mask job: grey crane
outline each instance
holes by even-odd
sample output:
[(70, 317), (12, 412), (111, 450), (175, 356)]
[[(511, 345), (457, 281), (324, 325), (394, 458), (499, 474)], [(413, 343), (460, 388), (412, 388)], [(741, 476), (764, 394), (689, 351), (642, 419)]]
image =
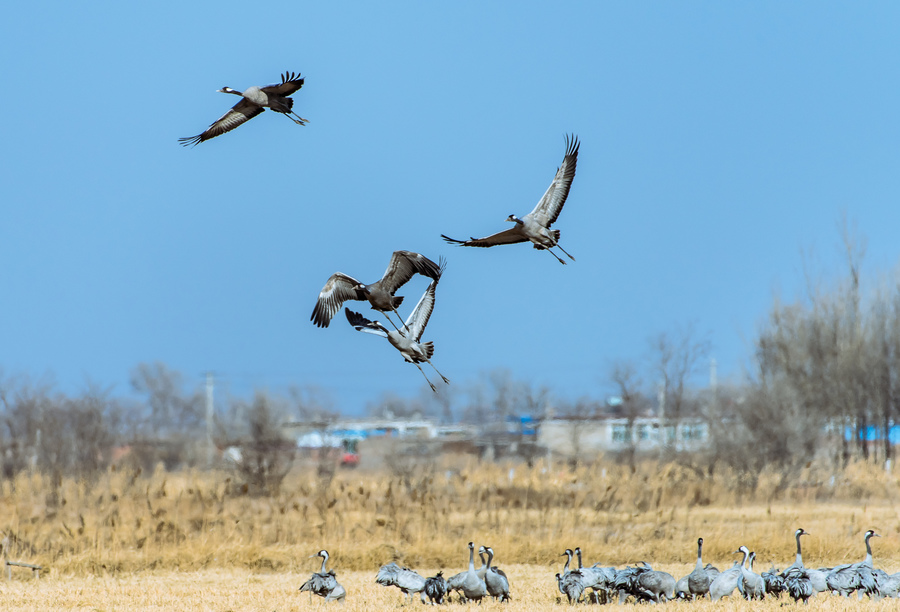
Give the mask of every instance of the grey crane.
[(428, 362), (445, 383), (449, 384), (449, 379), (439, 372), (430, 360), (434, 352), (433, 342), (419, 342), (432, 313), (435, 301), (435, 290), (438, 280), (431, 282), (426, 291), (405, 323), (402, 331), (387, 330), (379, 321), (370, 321), (358, 313), (345, 309), (348, 321), (357, 330), (386, 338), (402, 355), (406, 361), (415, 365), (423, 375), (433, 391), (437, 392), (435, 385), (430, 381), (419, 363)]
[(368, 301), (372, 309), (384, 313), (393, 326), (399, 330), (387, 314), (393, 311), (402, 320), (397, 310), (403, 300), (403, 296), (394, 296), (395, 292), (412, 278), (414, 274), (419, 274), (436, 281), (440, 278), (444, 266), (443, 262), (439, 265), (421, 254), (403, 250), (393, 252), (386, 270), (381, 279), (369, 284), (362, 283), (349, 275), (337, 272), (329, 278), (319, 295), (310, 319), (318, 327), (327, 328), (332, 318), (340, 309), (343, 303), (348, 300)]
[(383, 586), (396, 586), (406, 595), (409, 602), (412, 598), (412, 594), (417, 593), (422, 593), (421, 598), (424, 604), (425, 578), (413, 570), (397, 565), (394, 561), (381, 567), (378, 572), (376, 578), (376, 582)]
[[(796, 546), (796, 551), (795, 562), (783, 571), (782, 576), (785, 577), (787, 573), (795, 569), (799, 569), (804, 570), (802, 574), (810, 583), (811, 588), (813, 592), (813, 596), (817, 593), (828, 590), (827, 582), (826, 578), (827, 572), (820, 569), (806, 568), (803, 563), (800, 537), (806, 535), (812, 535), (799, 527), (795, 532)], [(804, 586), (801, 590), (805, 590)]]
[(642, 589), (651, 594), (651, 600), (657, 603), (662, 603), (675, 598), (675, 587), (676, 581), (674, 577), (669, 573), (657, 570), (653, 570), (651, 566), (646, 566), (648, 571), (641, 573), (638, 577), (638, 583)]
[(694, 570), (687, 576), (688, 590), (692, 598), (702, 597), (709, 594), (711, 579), (702, 562), (702, 552), (703, 538), (698, 538), (697, 543), (697, 558)]
[(850, 564), (844, 564), (834, 567), (826, 576), (827, 585), (829, 590), (847, 598), (853, 591), (859, 591), (861, 596), (863, 592), (871, 596), (877, 589), (873, 567), (873, 558), (870, 541), (871, 537), (881, 537), (872, 530), (868, 530), (865, 534), (866, 557), (862, 562)]
[(626, 567), (617, 572), (613, 587), (619, 591), (619, 603), (624, 603), (629, 595), (634, 596), (637, 601), (650, 601), (659, 603), (674, 599), (676, 580), (668, 573), (654, 570), (648, 565), (642, 562), (641, 566)]
[(744, 555), (740, 563), (736, 562), (731, 568), (721, 572), (711, 581), (709, 589), (709, 594), (712, 601), (717, 601), (723, 597), (731, 595), (738, 585), (738, 581), (742, 578), (742, 568), (747, 559), (749, 552), (745, 546), (741, 546), (734, 554), (742, 554)]
[(601, 567), (599, 563), (588, 567), (583, 566), (581, 547), (577, 547), (574, 552), (578, 559), (578, 571), (580, 572), (585, 589), (591, 588), (594, 602), (599, 602), (601, 592), (605, 599), (609, 599), (611, 594), (610, 591), (611, 584), (615, 579), (615, 568), (611, 567)]
[(284, 115), (299, 125), (305, 125), (307, 120), (302, 118), (293, 111), (293, 99), (289, 97), (303, 86), (304, 82), (299, 73), (285, 72), (282, 76), (282, 82), (265, 86), (253, 86), (242, 92), (225, 86), (217, 92), (242, 96), (241, 100), (202, 133), (192, 137), (180, 138), (179, 142), (184, 146), (193, 146), (232, 130), (261, 113), (267, 108)]
[(875, 593), (871, 597), (876, 600), (888, 597), (895, 598), (900, 598), (900, 572), (889, 575), (882, 570), (874, 570), (877, 588)]
[(431, 604), (442, 604), (444, 598), (449, 592), (447, 580), (443, 578), (441, 570), (434, 576), (425, 579), (424, 589), (422, 599), (427, 596)]
[[(794, 537), (797, 541), (797, 553), (792, 564), (785, 569), (781, 576), (786, 579), (788, 572), (798, 569), (803, 570), (802, 574), (798, 574), (794, 577), (795, 583), (798, 579), (797, 576), (802, 575), (806, 581), (808, 579), (813, 592), (813, 597), (817, 593), (821, 593), (828, 590), (827, 576), (828, 570), (817, 569), (809, 568), (803, 565), (803, 552), (800, 546), (800, 536), (812, 535), (801, 527), (794, 532)], [(799, 589), (804, 592), (806, 587), (795, 586), (795, 589)]]
[(779, 570), (773, 566), (770, 571), (761, 573), (760, 575), (764, 582), (766, 594), (772, 595), (778, 597), (786, 590), (785, 581), (783, 576), (779, 575)]
[(491, 565), (494, 555), (493, 549), (489, 546), (487, 547), (481, 546), (478, 553), (485, 552), (487, 555), (487, 559), (485, 572), (482, 577), (485, 582), (488, 593), (490, 596), (502, 602), (510, 600), (509, 591), (509, 583), (508, 578), (503, 570), (495, 566)]
[(741, 566), (742, 577), (738, 582), (738, 589), (746, 600), (762, 600), (765, 596), (765, 584), (761, 576), (753, 571), (753, 564), (757, 553), (750, 551), (747, 561), (747, 567)]
[(563, 574), (558, 573), (554, 574), (557, 581), (559, 591), (566, 596), (569, 604), (573, 605), (579, 601), (584, 591), (584, 586), (579, 572), (575, 571), (571, 571)]
[(802, 601), (806, 603), (810, 597), (814, 596), (815, 592), (808, 574), (808, 569), (801, 567), (792, 567), (784, 571), (782, 575), (784, 582), (785, 588), (790, 596), (796, 601)]
[[(468, 571), (467, 569), (454, 575), (447, 579), (448, 589), (448, 594), (452, 591), (462, 592), (462, 586), (468, 576)], [(476, 570), (476, 574), (483, 579), (487, 571), (486, 557), (483, 553), (479, 552), (479, 557), (482, 564), (481, 568)]]
[(474, 551), (475, 549), (473, 541), (468, 543), (469, 553), (469, 564), (466, 578), (463, 582), (462, 587), (463, 596), (468, 600), (480, 601), (488, 594), (486, 585), (484, 580), (478, 576), (475, 570), (474, 563)]
[(562, 264), (567, 263), (552, 251), (552, 247), (557, 247), (574, 262), (574, 258), (559, 245), (560, 230), (551, 230), (550, 226), (556, 221), (566, 201), (576, 171), (577, 157), (580, 145), (575, 135), (566, 137), (566, 150), (564, 158), (551, 184), (533, 210), (523, 218), (519, 218), (513, 213), (505, 220), (515, 223), (513, 227), (483, 238), (472, 238), (468, 240), (457, 240), (442, 234), (442, 238), (449, 243), (474, 247), (490, 247), (499, 245), (521, 243), (530, 241), (535, 249), (547, 250)]
[(336, 581), (336, 576), (333, 570), (326, 570), (326, 564), (329, 558), (328, 551), (323, 549), (309, 558), (322, 557), (322, 563), (320, 572), (314, 574), (299, 589), (300, 592), (306, 591), (324, 598), (326, 602), (331, 601), (343, 601), (346, 595), (345, 588)]

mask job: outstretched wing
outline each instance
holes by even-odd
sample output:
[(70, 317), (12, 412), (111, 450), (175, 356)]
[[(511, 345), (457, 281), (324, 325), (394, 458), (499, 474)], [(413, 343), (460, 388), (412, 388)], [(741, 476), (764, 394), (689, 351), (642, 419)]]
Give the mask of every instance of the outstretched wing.
[(387, 268), (380, 282), (385, 290), (389, 291), (391, 295), (400, 287), (411, 279), (413, 275), (417, 273), (435, 280), (439, 279), (442, 271), (440, 266), (426, 257), (418, 253), (402, 250), (398, 250), (393, 253)]
[(345, 300), (366, 300), (365, 294), (360, 290), (354, 289), (360, 282), (344, 273), (337, 272), (330, 277), (321, 291), (318, 298), (310, 319), (318, 326), (324, 328), (328, 326), (332, 318), (340, 309)]
[(578, 138), (573, 135), (565, 137), (567, 146), (563, 162), (558, 169), (552, 183), (534, 209), (530, 214), (545, 227), (549, 227), (558, 217), (565, 203), (569, 193), (570, 187), (575, 175), (578, 153), (580, 145)]
[(349, 323), (358, 331), (365, 332), (387, 338), (388, 336), (386, 332), (374, 322), (366, 318), (359, 313), (349, 310), (349, 308), (345, 308), (345, 312)]
[(261, 113), (264, 111), (264, 107), (255, 104), (246, 99), (242, 99), (227, 112), (202, 133), (192, 137), (179, 138), (179, 142), (184, 146), (192, 146), (220, 135), (232, 130)]
[(406, 321), (404, 327), (408, 330), (410, 338), (418, 343), (421, 337), (433, 311), (435, 300), (435, 292), (438, 281), (431, 282), (423, 295), (420, 299), (415, 308)]
[(490, 247), (498, 245), (528, 242), (528, 238), (520, 231), (518, 223), (514, 226), (504, 231), (482, 238), (475, 238), (473, 237), (469, 240), (460, 240), (454, 239), (442, 234), (442, 238), (449, 243), (463, 246), (480, 247)]
[(281, 96), (288, 96), (299, 90), (304, 85), (304, 79), (300, 77), (300, 73), (286, 72), (282, 75), (282, 83), (268, 85), (260, 88), (264, 93), (274, 93)]

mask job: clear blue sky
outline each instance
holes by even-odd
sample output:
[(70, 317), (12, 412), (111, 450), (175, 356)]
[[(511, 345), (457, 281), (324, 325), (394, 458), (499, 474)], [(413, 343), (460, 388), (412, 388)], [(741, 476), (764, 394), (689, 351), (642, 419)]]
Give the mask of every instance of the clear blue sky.
[[(899, 255), (900, 4), (884, 2), (584, 2), (304, 3), (275, 1), (250, 6), (242, 2), (63, 3), (19, 2), (6, 7), (0, 29), (6, 113), (0, 135), (0, 366), (5, 374), (52, 378), (63, 391), (78, 392), (90, 380), (127, 395), (129, 371), (140, 362), (162, 361), (199, 383), (203, 371), (214, 369), (237, 395), (258, 387), (280, 392), (289, 385), (318, 385), (332, 394), (337, 408), (353, 413), (384, 392), (417, 395), (424, 381), (384, 340), (353, 331), (340, 314), (326, 331), (308, 322), (318, 291), (335, 270), (371, 283), (381, 276), (393, 249), (407, 249), (450, 260), (425, 337), (436, 344), (435, 364), (457, 385), (499, 366), (569, 399), (604, 393), (611, 361), (642, 356), (649, 336), (691, 322), (709, 334), (722, 378), (737, 376), (776, 291), (789, 298), (803, 292), (802, 249), (814, 249), (826, 276), (840, 269), (838, 219), (844, 210), (868, 240), (867, 268), (873, 274), (893, 269)], [(569, 200), (556, 225), (576, 262), (566, 266), (524, 244), (481, 250), (450, 247), (438, 235), (481, 236), (506, 228), (506, 216), (530, 212), (562, 159), (567, 131), (577, 133), (583, 143)], [(294, 100), (306, 128), (268, 111), (235, 131), (188, 150), (176, 139), (201, 132), (237, 100), (216, 90), (274, 83), (285, 70), (301, 71), (307, 82)], [(427, 285), (418, 277), (404, 288), (406, 314)]]

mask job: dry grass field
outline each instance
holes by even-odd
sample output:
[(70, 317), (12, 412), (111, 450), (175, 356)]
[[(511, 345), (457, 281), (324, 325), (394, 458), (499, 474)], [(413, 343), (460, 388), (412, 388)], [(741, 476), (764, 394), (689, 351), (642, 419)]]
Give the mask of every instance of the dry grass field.
[[(777, 474), (761, 474), (753, 487), (723, 469), (710, 475), (688, 467), (647, 463), (631, 468), (609, 464), (576, 468), (538, 463), (532, 468), (450, 459), (378, 472), (295, 470), (275, 495), (257, 496), (224, 473), (142, 474), (125, 470), (110, 471), (94, 482), (53, 481), (38, 474), (24, 474), (0, 487), (0, 523), (8, 558), (40, 564), (47, 569), (37, 581), (28, 570), (14, 568), (12, 581), (3, 582), (0, 610), (293, 610), (323, 606), (296, 589), (319, 564), (308, 556), (325, 547), (333, 555), (330, 563), (349, 592), (345, 610), (399, 607), (404, 600), (399, 591), (374, 584), (377, 567), (392, 560), (428, 573), (443, 569), (446, 575), (465, 569), (468, 540), (493, 546), (513, 585), (511, 610), (542, 609), (558, 600), (553, 574), (561, 568), (564, 548), (582, 546), (586, 561), (619, 566), (644, 560), (679, 577), (691, 571), (697, 536), (705, 537), (704, 557), (721, 567), (730, 565), (741, 543), (758, 552), (758, 571), (793, 562), (793, 530), (801, 526), (813, 534), (804, 540), (804, 560), (813, 567), (863, 559), (862, 533), (872, 527), (884, 537), (874, 540), (875, 564), (890, 572), (900, 571), (900, 519), (897, 478), (873, 466), (856, 463), (838, 475), (813, 464), (790, 486)], [(824, 609), (895, 609), (894, 602), (848, 602), (829, 597), (815, 604)], [(786, 604), (784, 600), (760, 604), (737, 601), (693, 605), (746, 609)]]

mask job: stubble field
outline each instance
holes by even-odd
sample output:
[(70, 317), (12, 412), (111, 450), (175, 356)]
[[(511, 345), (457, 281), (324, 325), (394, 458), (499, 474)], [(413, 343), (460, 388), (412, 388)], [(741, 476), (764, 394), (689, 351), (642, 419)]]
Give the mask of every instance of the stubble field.
[[(799, 526), (814, 534), (804, 540), (804, 561), (814, 567), (863, 559), (863, 532), (871, 527), (884, 536), (874, 540), (875, 565), (893, 573), (900, 570), (900, 516), (897, 505), (897, 478), (869, 465), (855, 464), (835, 476), (825, 467), (810, 466), (794, 485), (785, 485), (778, 474), (761, 474), (752, 487), (725, 470), (710, 475), (684, 466), (645, 463), (632, 468), (610, 465), (575, 468), (540, 463), (531, 468), (457, 461), (370, 472), (357, 471), (332, 473), (298, 470), (273, 495), (256, 495), (223, 473), (201, 472), (176, 474), (111, 471), (95, 482), (53, 481), (35, 473), (4, 482), (0, 491), (0, 521), (7, 558), (41, 564), (46, 569), (38, 581), (25, 569), (13, 568), (13, 580), (1, 584), (0, 610), (295, 610), (326, 605), (296, 590), (319, 564), (308, 556), (325, 547), (348, 595), (343, 610), (398, 609), (405, 600), (397, 589), (378, 586), (373, 580), (378, 567), (393, 560), (429, 575), (441, 569), (446, 576), (466, 568), (468, 540), (492, 546), (510, 578), (513, 601), (509, 605), (486, 602), (480, 609), (538, 610), (557, 603), (559, 596), (553, 576), (562, 567), (564, 548), (582, 546), (586, 562), (617, 566), (644, 560), (680, 578), (693, 568), (697, 537), (704, 537), (704, 558), (722, 568), (731, 564), (741, 543), (758, 552), (757, 571), (791, 564), (794, 554), (793, 531)], [(851, 602), (828, 596), (814, 603), (823, 609), (896, 609), (896, 600)], [(762, 602), (670, 603), (702, 609), (767, 609), (795, 604), (784, 600)]]

